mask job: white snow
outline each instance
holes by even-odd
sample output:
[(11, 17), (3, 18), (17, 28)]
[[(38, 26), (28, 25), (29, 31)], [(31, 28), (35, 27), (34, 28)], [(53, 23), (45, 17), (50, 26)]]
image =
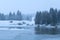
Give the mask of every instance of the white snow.
[(45, 27), (49, 28), (55, 28), (55, 26), (51, 26), (50, 24)]
[[(35, 24), (31, 21), (23, 20), (21, 21), (13, 21), (13, 23), (10, 23), (10, 21), (0, 21), (0, 28), (3, 27), (1, 28), (13, 27), (20, 27), (24, 26), (22, 27), (27, 26), (27, 24), (31, 26)], [(21, 25), (18, 25), (19, 22)], [(25, 24), (22, 23), (25, 22)]]

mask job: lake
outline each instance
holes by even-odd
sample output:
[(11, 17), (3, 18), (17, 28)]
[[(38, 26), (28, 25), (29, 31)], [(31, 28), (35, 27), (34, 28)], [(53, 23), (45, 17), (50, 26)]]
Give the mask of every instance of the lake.
[(53, 35), (51, 34), (35, 34), (35, 28), (33, 27), (29, 27), (31, 28), (22, 29), (24, 28), (20, 29), (8, 29), (0, 30), (0, 40), (60, 40), (60, 34)]

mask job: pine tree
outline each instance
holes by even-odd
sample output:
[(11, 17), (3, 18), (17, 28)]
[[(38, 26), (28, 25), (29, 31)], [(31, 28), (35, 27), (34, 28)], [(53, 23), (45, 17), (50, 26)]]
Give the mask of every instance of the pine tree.
[(20, 11), (18, 9), (17, 13), (16, 18), (17, 16), (17, 20), (22, 20), (22, 16)]

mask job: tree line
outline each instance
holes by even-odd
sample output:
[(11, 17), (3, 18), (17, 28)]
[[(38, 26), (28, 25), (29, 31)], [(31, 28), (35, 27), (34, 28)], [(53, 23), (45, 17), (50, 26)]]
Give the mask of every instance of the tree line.
[(0, 13), (0, 20), (22, 20), (22, 15), (20, 11), (18, 10), (16, 14), (15, 13), (14, 11), (13, 13), (11, 12), (7, 15), (3, 15), (5, 14)]
[(40, 12), (42, 11), (36, 12), (35, 20), (35, 24), (46, 24), (46, 25), (50, 24), (54, 26), (59, 23), (60, 23), (60, 10), (54, 9), (55, 8), (50, 8), (50, 10), (48, 11), (44, 11)]

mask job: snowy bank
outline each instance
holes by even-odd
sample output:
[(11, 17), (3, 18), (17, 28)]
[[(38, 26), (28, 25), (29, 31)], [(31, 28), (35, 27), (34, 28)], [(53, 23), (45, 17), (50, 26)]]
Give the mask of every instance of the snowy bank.
[(14, 21), (13, 19), (11, 23), (11, 19), (10, 21), (0, 21), (0, 28), (3, 27), (1, 28), (13, 27), (23, 27), (30, 26), (34, 25), (34, 22), (30, 21), (23, 20), (21, 21)]

